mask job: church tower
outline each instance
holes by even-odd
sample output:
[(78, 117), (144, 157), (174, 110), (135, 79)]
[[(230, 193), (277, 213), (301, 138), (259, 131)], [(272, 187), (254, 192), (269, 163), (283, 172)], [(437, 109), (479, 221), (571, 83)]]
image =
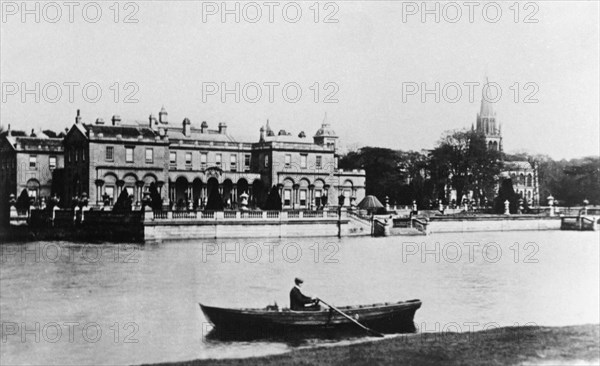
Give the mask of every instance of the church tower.
[(477, 115), (477, 119), (476, 130), (484, 134), (488, 148), (503, 152), (502, 144), (501, 127), (496, 120), (496, 113), (493, 107), (493, 104), (486, 95), (488, 81), (487, 80), (482, 92), (482, 96), (480, 112)]

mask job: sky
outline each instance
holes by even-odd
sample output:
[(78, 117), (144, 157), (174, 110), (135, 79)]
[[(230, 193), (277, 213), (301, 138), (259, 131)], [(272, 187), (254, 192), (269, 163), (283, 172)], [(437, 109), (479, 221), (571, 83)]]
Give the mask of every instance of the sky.
[(0, 124), (21, 130), (44, 129), (61, 130), (72, 125), (78, 108), (87, 124), (117, 114), (126, 122), (146, 122), (150, 113), (157, 115), (163, 105), (169, 113), (169, 124), (180, 126), (186, 116), (197, 126), (204, 120), (215, 130), (219, 122), (228, 122), (228, 131), (239, 141), (258, 141), (260, 127), (269, 119), (272, 129), (313, 136), (325, 118), (339, 136), (341, 146), (378, 146), (404, 150), (431, 149), (446, 130), (469, 128), (475, 123), (486, 78), (491, 82), (490, 94), (503, 134), (504, 151), (546, 154), (556, 159), (599, 155), (599, 5), (597, 1), (475, 2), (470, 8), (463, 3), (427, 2), (427, 10), (418, 2), (395, 1), (279, 2), (136, 1), (132, 2), (76, 2), (72, 9), (62, 3), (28, 1), (24, 10), (20, 2), (2, 1), (2, 20), (0, 24), (0, 78), (2, 85)]

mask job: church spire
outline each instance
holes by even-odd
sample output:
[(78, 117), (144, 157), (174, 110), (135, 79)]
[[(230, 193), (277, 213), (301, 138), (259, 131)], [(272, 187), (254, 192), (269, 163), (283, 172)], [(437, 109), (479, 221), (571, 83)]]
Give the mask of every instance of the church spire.
[(495, 113), (494, 111), (493, 104), (490, 100), (491, 95), (491, 91), (489, 89), (489, 80), (486, 75), (486, 82), (482, 89), (482, 95), (480, 113), (480, 117), (495, 117)]
[(486, 81), (482, 89), (482, 95), (480, 111), (477, 116), (476, 130), (484, 135), (488, 148), (500, 151), (502, 151), (502, 139), (500, 127), (496, 122), (496, 112), (494, 111), (493, 104), (490, 100), (494, 95), (493, 94), (489, 87), (489, 80), (486, 75)]

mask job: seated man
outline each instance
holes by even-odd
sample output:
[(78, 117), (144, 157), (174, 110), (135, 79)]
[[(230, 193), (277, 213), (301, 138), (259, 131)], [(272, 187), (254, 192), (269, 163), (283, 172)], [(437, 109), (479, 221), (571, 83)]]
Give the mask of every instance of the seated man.
[(315, 297), (310, 297), (306, 296), (302, 293), (300, 288), (303, 282), (303, 280), (299, 278), (295, 278), (295, 285), (292, 289), (290, 293), (290, 306), (291, 310), (298, 311), (317, 311), (321, 310), (319, 303), (319, 299)]

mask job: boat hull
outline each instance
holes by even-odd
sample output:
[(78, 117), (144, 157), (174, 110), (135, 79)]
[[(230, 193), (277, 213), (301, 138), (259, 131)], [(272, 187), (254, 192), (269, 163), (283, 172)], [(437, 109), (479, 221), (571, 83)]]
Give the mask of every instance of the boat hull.
[[(361, 330), (354, 323), (336, 312), (325, 307), (320, 311), (293, 311), (286, 309), (279, 311), (259, 309), (233, 309), (213, 307), (199, 304), (206, 317), (215, 327), (217, 331), (224, 332), (264, 335), (287, 333), (342, 330)], [(361, 306), (354, 306), (338, 307), (341, 311), (354, 318), (362, 324), (377, 331), (385, 333), (394, 333), (415, 332), (413, 319), (416, 311), (421, 305), (421, 301), (417, 300), (409, 301)]]

